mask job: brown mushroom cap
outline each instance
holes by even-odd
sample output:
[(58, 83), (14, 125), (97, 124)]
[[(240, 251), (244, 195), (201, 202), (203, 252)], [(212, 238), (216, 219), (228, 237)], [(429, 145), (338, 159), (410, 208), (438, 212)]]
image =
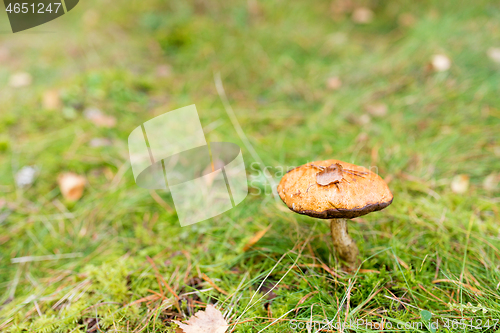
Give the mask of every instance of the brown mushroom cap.
[[(285, 174), (278, 185), (278, 192), (282, 200), (292, 211), (318, 218), (328, 219), (333, 218), (353, 218), (383, 209), (392, 203), (393, 196), (384, 180), (375, 173), (363, 167), (337, 160), (332, 160), (319, 161), (306, 164), (293, 169)], [(322, 172), (318, 167), (328, 167), (337, 163), (345, 169), (342, 173), (344, 180), (324, 186), (318, 184), (316, 175)], [(358, 176), (347, 172), (346, 170), (357, 172)]]

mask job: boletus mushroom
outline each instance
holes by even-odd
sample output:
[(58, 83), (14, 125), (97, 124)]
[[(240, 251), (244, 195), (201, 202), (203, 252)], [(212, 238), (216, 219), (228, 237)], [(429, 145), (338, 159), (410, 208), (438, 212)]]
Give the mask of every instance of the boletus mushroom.
[(384, 180), (375, 173), (363, 167), (337, 160), (331, 159), (323, 161), (312, 162), (292, 169), (285, 174), (278, 185), (278, 192), (281, 198), (288, 208), (297, 213), (323, 219), (330, 219), (331, 231), (334, 247), (340, 258), (345, 261), (347, 270), (354, 269), (359, 262), (359, 251), (355, 241), (348, 235), (347, 220), (383, 209), (392, 203), (393, 196)]

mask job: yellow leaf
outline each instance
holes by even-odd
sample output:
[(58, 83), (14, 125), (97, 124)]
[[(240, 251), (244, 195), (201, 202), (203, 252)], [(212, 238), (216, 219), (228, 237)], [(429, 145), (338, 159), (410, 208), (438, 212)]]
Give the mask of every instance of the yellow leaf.
[(74, 173), (69, 172), (59, 175), (58, 180), (58, 184), (61, 192), (64, 198), (71, 201), (77, 201), (82, 197), (86, 182), (86, 178), (82, 176), (78, 175)]

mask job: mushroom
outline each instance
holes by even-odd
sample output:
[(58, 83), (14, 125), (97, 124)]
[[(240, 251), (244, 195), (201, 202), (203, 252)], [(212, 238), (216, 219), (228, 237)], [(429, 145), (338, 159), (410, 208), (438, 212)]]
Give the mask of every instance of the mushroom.
[(285, 174), (278, 185), (278, 192), (281, 198), (288, 208), (297, 213), (323, 219), (330, 219), (331, 231), (334, 247), (340, 258), (345, 261), (348, 270), (352, 270), (359, 262), (359, 251), (357, 245), (348, 233), (347, 220), (383, 209), (392, 203), (393, 196), (384, 180), (375, 173), (363, 167), (337, 160), (331, 159), (323, 161), (312, 162), (292, 169)]

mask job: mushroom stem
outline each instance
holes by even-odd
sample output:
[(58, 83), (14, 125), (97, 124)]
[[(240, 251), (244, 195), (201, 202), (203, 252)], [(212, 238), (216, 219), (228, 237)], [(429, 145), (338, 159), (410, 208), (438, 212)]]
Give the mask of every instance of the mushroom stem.
[(345, 261), (347, 266), (346, 268), (351, 270), (356, 268), (356, 266), (359, 262), (358, 260), (359, 252), (358, 248), (356, 244), (353, 239), (349, 235), (347, 225), (348, 219), (342, 218), (335, 219), (331, 219), (331, 231), (333, 242), (334, 247), (341, 259)]

